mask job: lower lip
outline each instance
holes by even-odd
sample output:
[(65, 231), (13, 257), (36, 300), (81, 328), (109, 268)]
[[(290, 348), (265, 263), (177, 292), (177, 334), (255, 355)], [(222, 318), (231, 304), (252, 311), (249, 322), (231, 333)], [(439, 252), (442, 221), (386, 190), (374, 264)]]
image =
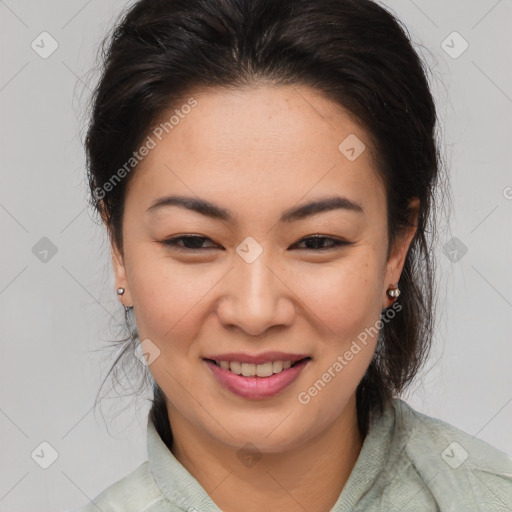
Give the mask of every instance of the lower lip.
[(234, 373), (219, 366), (208, 360), (204, 360), (218, 381), (230, 391), (235, 394), (244, 398), (253, 399), (262, 399), (271, 397), (276, 395), (293, 383), (310, 360), (306, 359), (301, 361), (294, 366), (268, 377), (245, 377)]

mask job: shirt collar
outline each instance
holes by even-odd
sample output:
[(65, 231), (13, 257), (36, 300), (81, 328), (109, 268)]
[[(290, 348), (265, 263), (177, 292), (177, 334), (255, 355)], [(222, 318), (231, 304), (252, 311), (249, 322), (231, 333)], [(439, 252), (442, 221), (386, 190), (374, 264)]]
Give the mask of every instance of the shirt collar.
[(153, 475), (163, 495), (171, 502), (180, 506), (185, 510), (192, 512), (222, 512), (220, 508), (214, 503), (204, 489), (199, 483), (177, 459), (165, 444), (158, 433), (149, 414), (147, 426), (147, 440), (148, 460)]
[(386, 486), (387, 478), (383, 475), (385, 468), (393, 465), (400, 455), (407, 441), (409, 434), (407, 426), (402, 415), (402, 409), (408, 409), (407, 403), (399, 399), (393, 399), (385, 405), (382, 415), (378, 414), (371, 421), (368, 432), (365, 438), (358, 458), (342, 491), (331, 512), (343, 512), (347, 510), (353, 510), (367, 492), (376, 486)]

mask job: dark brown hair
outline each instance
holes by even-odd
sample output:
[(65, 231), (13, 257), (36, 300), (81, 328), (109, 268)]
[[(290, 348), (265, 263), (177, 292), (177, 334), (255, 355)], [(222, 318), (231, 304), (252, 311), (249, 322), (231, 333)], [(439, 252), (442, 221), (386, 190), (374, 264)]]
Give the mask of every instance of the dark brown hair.
[[(137, 167), (112, 187), (104, 187), (116, 171), (124, 166), (163, 114), (180, 105), (189, 94), (212, 87), (241, 87), (258, 83), (310, 86), (349, 111), (366, 130), (379, 174), (385, 185), (387, 197), (389, 248), (413, 218), (408, 206), (409, 200), (416, 197), (420, 200), (416, 233), (410, 247), (399, 283), (401, 311), (381, 328), (376, 353), (357, 389), (357, 407), (360, 432), (365, 436), (371, 418), (393, 397), (401, 392), (417, 373), (428, 353), (433, 333), (435, 297), (435, 263), (431, 247), (435, 225), (433, 200), (442, 167), (436, 132), (436, 108), (430, 91), (424, 62), (415, 51), (405, 28), (389, 11), (371, 0), (140, 0), (125, 12), (101, 47), (101, 77), (91, 99), (91, 115), (85, 143), (92, 206), (108, 227), (109, 237), (123, 253), (122, 226), (125, 190)], [(166, 444), (171, 447), (172, 439), (163, 392), (153, 380), (154, 399), (150, 414)], [(116, 342), (123, 344), (123, 350), (110, 369), (109, 375), (124, 357), (132, 358), (139, 339), (135, 328), (128, 338)]]

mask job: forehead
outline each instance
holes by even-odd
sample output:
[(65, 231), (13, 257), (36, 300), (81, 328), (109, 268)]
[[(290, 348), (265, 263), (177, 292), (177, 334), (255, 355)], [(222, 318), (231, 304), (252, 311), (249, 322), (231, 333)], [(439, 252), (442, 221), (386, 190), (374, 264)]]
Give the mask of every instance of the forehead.
[[(280, 214), (283, 204), (290, 205), (334, 193), (338, 193), (358, 203), (373, 203), (377, 209), (384, 199), (384, 189), (374, 165), (367, 133), (345, 109), (309, 88), (290, 86), (261, 86), (239, 89), (212, 89), (191, 95), (197, 104), (192, 108), (181, 109), (179, 104), (162, 116), (162, 123), (169, 121), (174, 113), (173, 122), (166, 125), (156, 123), (149, 133), (155, 145), (137, 167), (127, 194), (127, 202), (135, 201), (146, 210), (157, 198), (169, 193), (193, 195), (226, 205), (230, 210), (247, 209), (249, 204), (256, 204), (262, 209), (268, 210), (278, 206)], [(365, 147), (357, 158), (347, 158), (346, 146), (353, 146), (358, 153)]]

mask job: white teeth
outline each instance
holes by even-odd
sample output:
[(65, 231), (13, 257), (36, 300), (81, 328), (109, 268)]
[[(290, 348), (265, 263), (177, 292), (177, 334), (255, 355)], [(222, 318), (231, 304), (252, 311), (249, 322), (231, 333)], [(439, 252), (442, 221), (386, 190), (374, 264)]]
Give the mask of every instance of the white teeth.
[(258, 365), (247, 363), (242, 363), (241, 366), (242, 371), (242, 375), (247, 377), (250, 376), (255, 376), (256, 374), (256, 366)]
[(226, 370), (227, 369), (228, 369), (239, 376), (242, 372), (242, 367), (241, 363), (237, 362), (232, 362), (230, 363), (226, 361), (224, 361), (220, 363), (222, 364), (224, 362), (227, 366)]
[(238, 362), (220, 361), (215, 362), (222, 368), (230, 371), (238, 375), (242, 375), (246, 377), (258, 376), (261, 377), (267, 377), (281, 372), (291, 367), (293, 362), (289, 361), (277, 361), (260, 364), (242, 363)]
[(281, 361), (276, 361), (274, 362), (273, 363), (273, 373), (280, 373), (283, 369), (283, 362)]
[(273, 373), (273, 365), (272, 361), (267, 363), (261, 364), (256, 365), (256, 375), (260, 377), (267, 377), (272, 375)]

